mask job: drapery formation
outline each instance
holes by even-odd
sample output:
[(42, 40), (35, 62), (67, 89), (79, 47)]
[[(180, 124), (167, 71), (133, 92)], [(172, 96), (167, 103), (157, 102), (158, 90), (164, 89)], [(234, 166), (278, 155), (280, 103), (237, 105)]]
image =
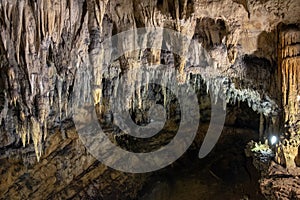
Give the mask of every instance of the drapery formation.
[(300, 114), (300, 67), (299, 69), (300, 63), (300, 44), (299, 46), (300, 40), (300, 29), (296, 27), (292, 27), (286, 30), (285, 30), (280, 33), (280, 43), (279, 50), (280, 52), (279, 57), (280, 67), (282, 75), (282, 84), (283, 102), (285, 117), (285, 122), (288, 127), (289, 125), (290, 130), (293, 135), (300, 132), (299, 125), (300, 127), (300, 122), (299, 118)]

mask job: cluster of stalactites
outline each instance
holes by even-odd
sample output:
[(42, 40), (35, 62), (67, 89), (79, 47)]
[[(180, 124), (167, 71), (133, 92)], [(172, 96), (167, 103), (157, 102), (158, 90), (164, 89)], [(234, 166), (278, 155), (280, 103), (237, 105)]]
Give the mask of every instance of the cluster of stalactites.
[(283, 104), (285, 112), (285, 121), (288, 126), (294, 126), (292, 132), (297, 132), (300, 134), (299, 114), (300, 112), (300, 79), (299, 81), (300, 73), (300, 43), (299, 45), (300, 39), (300, 31), (296, 29), (290, 29), (292, 30), (282, 31), (280, 35), (280, 50), (279, 59), (281, 71), (282, 79), (282, 84)]
[(215, 77), (217, 78), (204, 79), (206, 83), (207, 87), (207, 91), (211, 93), (215, 103), (216, 103), (219, 97), (224, 101), (224, 108), (226, 103), (230, 103), (234, 104), (239, 101), (243, 102), (247, 102), (248, 106), (257, 112), (267, 116), (277, 115), (278, 108), (277, 104), (266, 95), (262, 95), (257, 91), (253, 89), (249, 88), (236, 88), (235, 83), (228, 77)]
[[(266, 116), (272, 116), (277, 115), (278, 107), (276, 103), (266, 94), (263, 95), (250, 87), (246, 88), (237, 88), (236, 85), (231, 78), (219, 76), (220, 77), (207, 77), (199, 75), (193, 75), (189, 73), (185, 73), (185, 83), (178, 81), (176, 75), (177, 73), (172, 68), (164, 67), (150, 68), (146, 70), (142, 68), (134, 68), (125, 72), (120, 75), (121, 71), (119, 65), (111, 66), (109, 72), (104, 72), (103, 76), (98, 77), (103, 84), (95, 89), (99, 91), (99, 96), (109, 96), (109, 103), (112, 107), (111, 109), (115, 111), (120, 111), (129, 110), (133, 108), (143, 109), (143, 99), (148, 98), (149, 86), (156, 79), (157, 84), (162, 86), (161, 90), (163, 101), (165, 108), (169, 103), (169, 98), (172, 92), (171, 88), (175, 88), (183, 84), (187, 84), (189, 89), (196, 91), (201, 88), (201, 81), (197, 79), (203, 80), (207, 87), (207, 93), (209, 93), (212, 99), (212, 103), (217, 103), (218, 99), (222, 100), (225, 109), (227, 103), (246, 102), (251, 109)], [(82, 82), (84, 86), (89, 79), (90, 78), (85, 78)], [(101, 104), (101, 99), (97, 99), (96, 104)], [(94, 87), (90, 89), (94, 91)], [(106, 80), (103, 83), (102, 79)]]
[[(30, 73), (31, 76), (27, 83), (19, 80), (17, 76), (9, 76), (7, 81), (8, 87), (4, 88), (3, 108), (0, 114), (0, 123), (5, 131), (19, 134), (23, 145), (29, 144), (31, 140), (33, 141), (36, 154), (38, 161), (42, 153), (42, 142), (47, 137), (49, 116), (52, 109), (59, 108), (59, 118), (53, 119), (59, 121), (63, 118), (62, 114), (64, 110), (64, 116), (68, 115), (67, 103), (61, 99), (66, 97), (63, 90), (63, 82), (55, 72), (55, 67), (53, 66), (42, 69), (40, 73)], [(25, 87), (16, 88), (15, 90), (9, 90), (10, 87), (16, 83), (25, 84)], [(11, 95), (15, 92), (19, 93), (16, 95), (23, 95), (27, 98), (25, 100), (17, 96)], [(14, 72), (10, 72), (10, 74), (14, 74)], [(62, 109), (63, 105), (65, 109)]]
[[(1, 62), (1, 72), (5, 78), (5, 86), (2, 90), (5, 95), (4, 107), (1, 111), (0, 118), (5, 131), (15, 132), (19, 134), (22, 140), (24, 146), (32, 140), (33, 141), (36, 154), (38, 161), (42, 153), (42, 142), (47, 136), (47, 130), (49, 126), (61, 121), (70, 115), (69, 110), (70, 101), (72, 100), (70, 91), (71, 91), (76, 70), (81, 65), (87, 65), (83, 62), (88, 60), (88, 43), (89, 39), (88, 28), (88, 14), (84, 12), (83, 2), (72, 1), (68, 3), (67, 0), (58, 1), (43, 1), (39, 0), (33, 3), (27, 0), (17, 1), (12, 1), (0, 0), (1, 25), (0, 27), (1, 37), (1, 44), (4, 51), (0, 53), (6, 56)], [(98, 10), (94, 10), (102, 20), (104, 13), (98, 13), (104, 10), (105, 3), (96, 1), (95, 4), (99, 4)]]

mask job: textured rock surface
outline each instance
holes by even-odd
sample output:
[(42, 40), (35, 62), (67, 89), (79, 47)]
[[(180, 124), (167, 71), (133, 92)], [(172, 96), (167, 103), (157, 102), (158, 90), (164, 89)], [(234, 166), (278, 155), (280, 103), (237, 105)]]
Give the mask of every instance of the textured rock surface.
[[(88, 69), (93, 77), (91, 84), (98, 87), (93, 91), (94, 104), (103, 104), (103, 91), (108, 83), (104, 82), (100, 66), (105, 53), (101, 47), (103, 40), (123, 31), (141, 27), (163, 27), (178, 31), (199, 42), (212, 58), (212, 64), (204, 72), (220, 79), (204, 79), (214, 87), (230, 79), (230, 86), (226, 89), (231, 95), (225, 97), (229, 102), (246, 101), (253, 109), (261, 114), (261, 137), (281, 128), (279, 122), (284, 121), (291, 129), (292, 133), (299, 132), (299, 33), (297, 27), (290, 29), (281, 29), (285, 25), (299, 24), (300, 1), (296, 0), (232, 0), (210, 1), (205, 0), (147, 1), (141, 0), (123, 1), (93, 0), (71, 1), (64, 0), (58, 1), (42, 0), (32, 1), (26, 0), (16, 1), (0, 0), (0, 125), (1, 178), (0, 191), (4, 198), (34, 199), (45, 198), (79, 198), (94, 197), (110, 199), (134, 197), (145, 177), (114, 172), (100, 164), (85, 151), (84, 147), (80, 145), (75, 132), (62, 122), (72, 118), (72, 104), (80, 100), (72, 98), (75, 76)], [(201, 66), (189, 66), (185, 65), (194, 57), (181, 57), (166, 51), (143, 49), (139, 51), (127, 52), (111, 65), (118, 69), (118, 73), (134, 68), (142, 62), (156, 64), (162, 62), (176, 68), (183, 77), (189, 73), (203, 73)], [(118, 41), (118, 47), (123, 48), (127, 45), (126, 41)], [(82, 83), (88, 85), (89, 77), (81, 76)], [(118, 179), (118, 185), (109, 185), (114, 179)], [(161, 38), (157, 37), (155, 41), (162, 44)], [(188, 48), (189, 44), (182, 43), (181, 46)], [(282, 103), (284, 112), (279, 113)], [(120, 194), (130, 190), (129, 194)], [(235, 121), (233, 116), (229, 121)], [(200, 95), (200, 99), (206, 98)]]
[(289, 171), (280, 165), (276, 164), (277, 163), (272, 162), (268, 170), (268, 175), (261, 179), (260, 183), (262, 192), (267, 199), (300, 199), (300, 177), (299, 179), (300, 172), (299, 168), (294, 169)]
[[(49, 138), (45, 143), (45, 152), (37, 164), (33, 146), (24, 148), (18, 147), (7, 149), (5, 154), (1, 156), (0, 161), (1, 165), (0, 170), (0, 194), (1, 199), (103, 199), (139, 199), (138, 196), (145, 196), (146, 192), (156, 193), (149, 187), (144, 187), (145, 183), (152, 184), (151, 176), (159, 177), (159, 180), (168, 182), (174, 180), (177, 185), (170, 185), (164, 189), (164, 192), (158, 191), (156, 195), (161, 196), (169, 192), (177, 198), (188, 199), (193, 195), (195, 199), (204, 197), (207, 192), (211, 198), (218, 199), (222, 199), (224, 195), (228, 198), (238, 198), (244, 195), (250, 195), (253, 199), (262, 198), (261, 194), (254, 194), (253, 192), (258, 190), (257, 177), (253, 176), (253, 172), (249, 172), (245, 165), (246, 160), (241, 150), (245, 142), (250, 139), (257, 139), (258, 135), (256, 131), (246, 128), (231, 128), (238, 125), (238, 121), (245, 122), (242, 117), (237, 117), (235, 122), (228, 122), (228, 126), (224, 130), (222, 136), (215, 152), (208, 158), (209, 162), (203, 162), (197, 158), (197, 152), (189, 153), (190, 154), (166, 169), (158, 172), (145, 174), (136, 174), (122, 173), (105, 166), (95, 159), (87, 152), (74, 128), (65, 127), (67, 130), (64, 135), (57, 129), (52, 133), (49, 134)], [(198, 137), (193, 147), (198, 151), (198, 146), (207, 129), (208, 124), (203, 123), (199, 131)], [(240, 109), (240, 116), (248, 114)], [(190, 187), (194, 187), (194, 191), (190, 192)], [(164, 176), (170, 172), (169, 178)], [(155, 184), (154, 187), (159, 187), (159, 184)], [(179, 187), (184, 184), (188, 184), (184, 187)], [(225, 194), (218, 194), (223, 191)], [(254, 190), (253, 185), (257, 188)], [(174, 192), (174, 188), (178, 188)], [(233, 112), (237, 112), (230, 109)]]
[(122, 173), (111, 169), (103, 165), (89, 154), (79, 139), (75, 130), (72, 128), (65, 132), (65, 139), (57, 129), (49, 138), (45, 144), (45, 151), (40, 162), (36, 162), (33, 148), (19, 149), (13, 149), (7, 150), (6, 154), (2, 155), (0, 160), (1, 164), (0, 172), (1, 176), (0, 187), (0, 199), (7, 199), (86, 199), (90, 198), (105, 199), (131, 199), (136, 197), (147, 175), (138, 175)]

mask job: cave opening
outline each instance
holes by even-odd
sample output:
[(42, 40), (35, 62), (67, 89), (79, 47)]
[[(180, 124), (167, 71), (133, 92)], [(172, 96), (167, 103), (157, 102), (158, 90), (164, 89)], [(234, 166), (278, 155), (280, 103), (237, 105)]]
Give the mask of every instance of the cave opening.
[[(225, 127), (219, 140), (212, 152), (206, 157), (202, 159), (197, 158), (198, 152), (208, 127), (207, 123), (210, 119), (209, 114), (201, 121), (196, 139), (193, 144), (185, 154), (177, 161), (165, 169), (155, 172), (145, 184), (143, 188), (139, 194), (141, 199), (197, 199), (200, 190), (200, 196), (204, 199), (237, 199), (241, 197), (253, 199), (264, 199), (259, 190), (259, 186), (257, 183), (260, 177), (258, 171), (253, 167), (251, 159), (245, 156), (244, 149), (247, 144), (250, 140), (259, 140), (259, 115), (255, 112), (245, 103), (240, 103), (240, 105), (230, 105), (227, 114)], [(206, 112), (210, 112), (208, 106)], [(253, 121), (250, 120), (257, 119)]]
[[(211, 198), (216, 199), (235, 199), (239, 197), (254, 199), (262, 199), (264, 198), (260, 192), (258, 182), (260, 176), (257, 170), (253, 167), (251, 159), (246, 157), (244, 150), (248, 142), (252, 140), (259, 141), (260, 115), (250, 107), (247, 101), (240, 101), (227, 103), (225, 124), (220, 138), (212, 151), (207, 157), (200, 159), (197, 156), (207, 132), (211, 118), (211, 97), (207, 92), (207, 85), (200, 75), (191, 75), (190, 80), (192, 86), (196, 91), (199, 104), (200, 119), (196, 139), (186, 153), (170, 166), (166, 168), (150, 174), (147, 180), (144, 184), (138, 195), (138, 199), (196, 199), (200, 190), (202, 198), (207, 199)], [(112, 98), (116, 84), (112, 83), (118, 79), (107, 80), (105, 79), (102, 104), (96, 105), (98, 112), (98, 117), (100, 122), (105, 129), (106, 134), (110, 135), (111, 140), (117, 144), (122, 148), (137, 153), (154, 151), (167, 144), (175, 137), (181, 118), (180, 105), (176, 99), (176, 95), (171, 90), (165, 89), (160, 85), (150, 83), (140, 87), (134, 86), (133, 96), (129, 97), (132, 107), (126, 109), (130, 114), (132, 121), (141, 126), (146, 126), (153, 123), (149, 109), (154, 104), (159, 104), (164, 107), (166, 114), (166, 120), (163, 129), (153, 137), (147, 138), (136, 138), (127, 134), (126, 129), (121, 130), (117, 125), (113, 116), (109, 99)], [(136, 98), (140, 95), (140, 99)]]

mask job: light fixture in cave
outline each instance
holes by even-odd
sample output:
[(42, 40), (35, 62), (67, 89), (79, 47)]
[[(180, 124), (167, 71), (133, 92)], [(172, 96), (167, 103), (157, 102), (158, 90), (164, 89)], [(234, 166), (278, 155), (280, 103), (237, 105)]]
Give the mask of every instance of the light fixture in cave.
[(278, 140), (277, 136), (274, 136), (274, 135), (270, 137), (270, 139), (271, 145), (272, 145), (276, 144)]

